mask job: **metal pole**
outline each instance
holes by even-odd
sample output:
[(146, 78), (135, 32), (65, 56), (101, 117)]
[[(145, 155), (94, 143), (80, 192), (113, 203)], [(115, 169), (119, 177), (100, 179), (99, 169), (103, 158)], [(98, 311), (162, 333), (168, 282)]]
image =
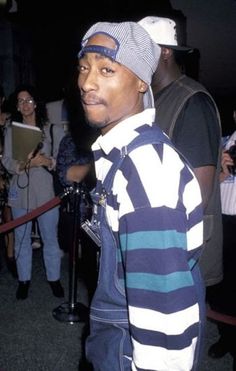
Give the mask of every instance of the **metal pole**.
[(60, 321), (72, 323), (77, 322), (85, 322), (88, 318), (88, 308), (81, 303), (77, 303), (77, 293), (78, 271), (78, 261), (79, 256), (78, 251), (80, 247), (81, 243), (80, 234), (80, 227), (81, 217), (80, 213), (81, 199), (81, 194), (82, 190), (79, 183), (75, 183), (73, 189), (73, 241), (72, 246), (69, 247), (69, 298), (68, 302), (62, 304), (58, 307), (53, 310), (53, 317)]

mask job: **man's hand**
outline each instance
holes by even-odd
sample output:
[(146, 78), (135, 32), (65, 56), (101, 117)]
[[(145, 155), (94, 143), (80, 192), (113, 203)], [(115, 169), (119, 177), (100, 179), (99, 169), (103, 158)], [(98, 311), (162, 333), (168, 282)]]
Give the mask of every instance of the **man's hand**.
[(222, 154), (221, 161), (221, 169), (220, 178), (220, 182), (223, 182), (230, 174), (229, 167), (234, 165), (233, 159), (231, 157), (227, 152), (228, 151), (224, 151)]

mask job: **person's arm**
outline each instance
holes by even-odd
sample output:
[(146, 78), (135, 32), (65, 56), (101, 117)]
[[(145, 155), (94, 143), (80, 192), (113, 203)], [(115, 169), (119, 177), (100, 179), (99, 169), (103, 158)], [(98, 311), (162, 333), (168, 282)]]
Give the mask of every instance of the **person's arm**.
[(24, 168), (25, 167), (25, 163), (20, 161), (18, 161), (12, 158), (12, 137), (11, 126), (7, 126), (4, 137), (4, 144), (2, 160), (2, 164), (11, 175), (20, 174)]
[[(164, 157), (158, 165), (154, 155), (150, 150), (145, 153), (142, 164), (132, 170), (130, 166), (135, 160), (135, 156), (128, 162), (124, 161), (123, 174), (128, 174), (127, 185), (124, 180), (119, 184), (125, 184), (125, 189), (129, 192), (128, 197), (124, 190), (124, 199), (120, 194), (116, 195), (120, 205), (119, 213), (121, 215), (119, 229), (122, 257), (126, 273), (124, 278), (130, 324), (130, 330), (133, 347), (133, 369), (144, 370), (188, 370), (192, 369), (199, 324), (199, 308), (196, 291), (191, 272), (191, 258), (200, 248), (203, 242), (203, 233), (202, 212), (200, 191), (197, 181), (192, 179), (190, 172), (181, 172), (180, 162), (174, 156), (166, 161)], [(148, 161), (152, 171), (152, 175), (144, 166)], [(183, 189), (183, 194), (179, 196), (179, 189)], [(181, 198), (184, 203), (181, 207)]]
[(85, 179), (91, 169), (91, 164), (87, 164), (83, 165), (73, 165), (69, 167), (66, 173), (66, 177), (67, 181), (71, 182), (75, 182), (79, 183)]
[(66, 187), (71, 185), (74, 182), (82, 182), (89, 173), (92, 168), (93, 158), (92, 153), (88, 153), (83, 151), (79, 151), (70, 135), (66, 135), (68, 136), (63, 137), (60, 144), (57, 159), (57, 165), (56, 170), (60, 181), (62, 185)]
[(202, 166), (204, 167), (194, 168), (194, 172), (199, 183), (201, 190), (202, 199), (203, 203), (203, 207), (206, 208), (208, 202), (213, 190), (214, 181), (216, 170), (215, 166)]
[(0, 112), (0, 126), (4, 126), (6, 124), (9, 114), (1, 112), (1, 109)]
[(176, 122), (173, 137), (173, 142), (180, 151), (186, 158), (192, 166), (200, 185), (204, 208), (205, 208), (212, 193), (216, 171), (221, 139), (221, 132), (220, 125), (215, 108), (210, 97), (203, 93), (198, 93), (191, 97), (184, 106)]

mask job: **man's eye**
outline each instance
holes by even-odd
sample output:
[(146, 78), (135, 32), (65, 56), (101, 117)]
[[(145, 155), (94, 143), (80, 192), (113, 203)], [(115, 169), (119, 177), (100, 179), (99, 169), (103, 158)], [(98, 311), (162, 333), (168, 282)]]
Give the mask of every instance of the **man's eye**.
[(104, 68), (102, 68), (102, 72), (105, 74), (113, 74), (114, 72), (114, 70), (110, 68), (106, 67)]
[(78, 72), (83, 72), (87, 69), (86, 68), (85, 66), (78, 66)]

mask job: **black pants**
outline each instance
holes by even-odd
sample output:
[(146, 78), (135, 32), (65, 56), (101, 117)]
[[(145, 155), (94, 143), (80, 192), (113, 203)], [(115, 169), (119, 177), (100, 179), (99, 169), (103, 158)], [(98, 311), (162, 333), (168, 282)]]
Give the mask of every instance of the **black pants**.
[[(96, 246), (87, 234), (82, 230), (80, 230), (80, 246), (81, 250), (79, 251), (78, 272), (79, 277), (84, 281), (88, 290), (89, 300), (90, 302), (96, 287), (98, 270), (97, 269), (98, 250)], [(66, 212), (61, 209), (59, 221), (58, 232), (58, 236), (60, 248), (67, 253), (73, 248), (74, 240), (73, 230), (74, 216), (74, 212)]]
[(223, 263), (224, 277), (222, 281), (218, 284), (207, 288), (207, 299), (212, 309), (228, 315), (236, 316), (236, 216), (222, 215), (223, 229)]
[[(207, 288), (207, 300), (212, 309), (224, 314), (236, 317), (236, 216), (222, 215), (223, 229), (223, 259), (224, 279), (218, 284)], [(236, 326), (230, 325), (222, 322), (217, 324), (220, 338), (226, 345), (233, 357), (236, 357)]]

